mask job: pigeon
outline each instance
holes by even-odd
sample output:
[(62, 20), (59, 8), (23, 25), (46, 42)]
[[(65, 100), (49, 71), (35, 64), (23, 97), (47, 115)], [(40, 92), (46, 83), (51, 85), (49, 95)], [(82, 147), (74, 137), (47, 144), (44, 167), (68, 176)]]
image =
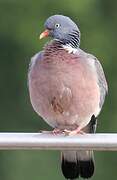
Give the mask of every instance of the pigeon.
[[(102, 67), (98, 59), (94, 56), (80, 49), (80, 38), (81, 36), (79, 28), (71, 18), (63, 15), (53, 15), (48, 18), (45, 22), (45, 30), (41, 33), (40, 38), (41, 39), (45, 37), (51, 37), (51, 40), (44, 46), (43, 50), (39, 52), (31, 58), (31, 62), (29, 67), (28, 78), (29, 92), (31, 103), (33, 107), (35, 112), (45, 120), (53, 129), (53, 133), (61, 132), (65, 132), (68, 136), (75, 135), (85, 133), (95, 133), (96, 130), (97, 118), (101, 110), (105, 100), (105, 97), (108, 91), (108, 87), (104, 72)], [(66, 179), (75, 179), (81, 177), (87, 179), (93, 176), (94, 172), (94, 160), (93, 151), (70, 151), (64, 150), (61, 154), (61, 166), (62, 172)]]

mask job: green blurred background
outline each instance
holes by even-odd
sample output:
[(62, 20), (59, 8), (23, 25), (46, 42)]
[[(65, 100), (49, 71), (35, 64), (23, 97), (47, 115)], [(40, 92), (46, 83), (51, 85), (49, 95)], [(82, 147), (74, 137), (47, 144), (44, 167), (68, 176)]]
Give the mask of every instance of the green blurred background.
[[(117, 113), (116, 109), (117, 105), (117, 47), (117, 1), (105, 0), (61, 0), (57, 1), (53, 0), (37, 0), (33, 1), (29, 0), (0, 0), (0, 76), (0, 132), (36, 132), (40, 129), (51, 129), (43, 120), (42, 121), (33, 110), (30, 103), (27, 85), (27, 76), (28, 66), (31, 57), (37, 52), (41, 50), (46, 40), (39, 41), (38, 38), (39, 33), (43, 30), (43, 23), (50, 15), (57, 14), (61, 14), (69, 16), (77, 23), (79, 24), (82, 36), (81, 37), (81, 48), (93, 54), (98, 57), (103, 65), (109, 85), (109, 93), (105, 105), (101, 114), (99, 117), (97, 132), (117, 132)], [(59, 152), (51, 151), (20, 151), (0, 151), (0, 180), (38, 180), (40, 179), (45, 180), (51, 179), (52, 180), (64, 180), (60, 170), (60, 156)], [(96, 168), (95, 174), (91, 180), (97, 180), (101, 179), (106, 180), (115, 180), (117, 176), (117, 152), (95, 152)]]

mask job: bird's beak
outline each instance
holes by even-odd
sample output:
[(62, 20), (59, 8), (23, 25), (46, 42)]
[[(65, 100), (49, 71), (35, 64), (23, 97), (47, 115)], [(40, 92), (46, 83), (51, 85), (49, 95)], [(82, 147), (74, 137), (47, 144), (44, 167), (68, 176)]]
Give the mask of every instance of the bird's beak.
[(45, 37), (48, 37), (50, 33), (49, 30), (46, 29), (45, 31), (40, 34), (39, 39), (41, 39)]

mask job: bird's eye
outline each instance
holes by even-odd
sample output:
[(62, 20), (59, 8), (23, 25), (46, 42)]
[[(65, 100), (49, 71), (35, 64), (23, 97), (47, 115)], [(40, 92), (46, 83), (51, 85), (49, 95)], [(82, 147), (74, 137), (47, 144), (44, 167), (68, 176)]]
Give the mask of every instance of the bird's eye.
[(55, 27), (58, 28), (60, 27), (60, 24), (56, 23), (58, 24), (55, 24)]

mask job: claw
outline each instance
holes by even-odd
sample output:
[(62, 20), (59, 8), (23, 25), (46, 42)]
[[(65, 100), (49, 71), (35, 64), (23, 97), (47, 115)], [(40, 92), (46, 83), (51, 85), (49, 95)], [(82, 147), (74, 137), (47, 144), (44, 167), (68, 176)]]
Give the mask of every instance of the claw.
[(63, 132), (65, 133), (65, 135), (73, 136), (79, 134), (84, 134), (86, 133), (82, 131), (81, 128), (78, 127), (77, 129), (73, 130), (69, 130), (65, 129)]
[(57, 135), (57, 134), (61, 134), (62, 132), (60, 129), (56, 128), (52, 131), (52, 134)]
[(64, 132), (66, 136), (70, 134), (72, 132), (70, 130), (64, 129), (63, 132)]
[(69, 130), (65, 129), (63, 130), (56, 128), (52, 131), (41, 131), (41, 133), (50, 133), (54, 135), (57, 135), (63, 133), (67, 136), (73, 136), (78, 134), (82, 134), (82, 135), (86, 133), (80, 129), (82, 128), (79, 127), (74, 130)]

